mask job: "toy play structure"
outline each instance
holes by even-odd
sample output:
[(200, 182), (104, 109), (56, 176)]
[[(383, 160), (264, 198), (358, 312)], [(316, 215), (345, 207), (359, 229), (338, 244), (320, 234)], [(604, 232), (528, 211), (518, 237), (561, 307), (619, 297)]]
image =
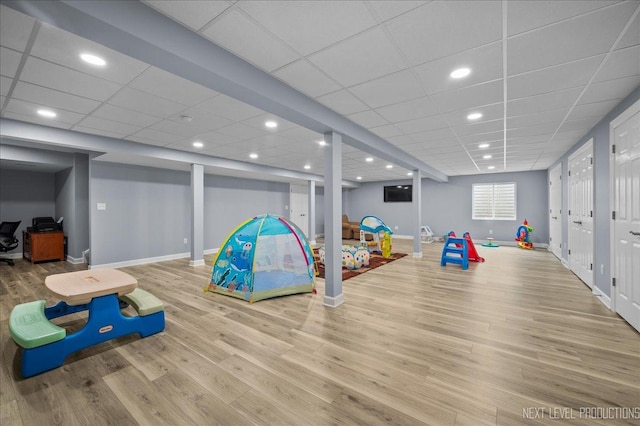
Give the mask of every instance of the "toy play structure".
[(279, 216), (266, 214), (248, 220), (239, 225), (225, 240), (214, 260), (211, 281), (204, 290), (240, 298), (252, 302), (274, 297), (313, 291), (315, 277), (313, 252), (305, 236), (294, 224)]
[[(391, 237), (393, 233), (391, 229), (387, 226), (386, 226), (382, 220), (375, 216), (364, 216), (360, 223), (360, 245), (362, 246), (369, 247), (371, 251), (380, 252), (384, 258), (390, 258), (392, 248)], [(366, 241), (366, 237), (367, 233), (373, 235), (373, 241)]]
[[(368, 267), (370, 263), (370, 253), (368, 247), (364, 245), (355, 246), (351, 245), (342, 245), (341, 253), (342, 261), (342, 267), (348, 270), (360, 269), (362, 267)], [(323, 264), (325, 264), (325, 246), (321, 246), (318, 250), (319, 261)]]
[(465, 232), (462, 238), (458, 238), (453, 231), (450, 231), (444, 244), (444, 245), (441, 257), (441, 266), (446, 266), (447, 263), (460, 264), (463, 270), (468, 269), (469, 261), (482, 262), (486, 260), (479, 255), (471, 238), (469, 232)]
[(527, 220), (525, 219), (522, 225), (517, 229), (515, 241), (518, 241), (518, 246), (524, 249), (528, 249), (530, 250), (534, 249), (533, 243), (531, 241), (531, 233), (533, 232), (534, 228), (529, 225)]

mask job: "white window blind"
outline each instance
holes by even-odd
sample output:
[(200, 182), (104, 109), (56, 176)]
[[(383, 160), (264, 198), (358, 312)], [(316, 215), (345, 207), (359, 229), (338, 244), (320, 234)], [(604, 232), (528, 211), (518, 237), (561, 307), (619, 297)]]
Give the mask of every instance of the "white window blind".
[(516, 220), (516, 183), (502, 183), (500, 184), (473, 184), (472, 197), (472, 219), (477, 220)]

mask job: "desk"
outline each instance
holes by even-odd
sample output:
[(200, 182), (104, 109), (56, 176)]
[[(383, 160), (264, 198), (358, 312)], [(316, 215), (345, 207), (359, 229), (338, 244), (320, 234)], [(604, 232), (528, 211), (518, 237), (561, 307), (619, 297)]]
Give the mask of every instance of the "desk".
[(69, 354), (103, 342), (137, 332), (142, 338), (160, 332), (165, 328), (164, 312), (160, 303), (159, 309), (151, 313), (131, 317), (123, 315), (121, 311), (122, 304), (117, 296), (133, 297), (131, 292), (137, 288), (138, 284), (135, 278), (119, 270), (104, 268), (52, 275), (45, 278), (45, 285), (49, 292), (61, 300), (56, 305), (44, 308), (44, 316), (49, 320), (81, 311), (89, 311), (87, 322), (82, 329), (50, 343), (38, 347), (24, 348), (22, 358), (22, 376), (27, 377), (61, 366)]
[(23, 257), (33, 263), (41, 261), (55, 260), (65, 261), (64, 250), (64, 233), (60, 231), (34, 232), (29, 232), (23, 231)]

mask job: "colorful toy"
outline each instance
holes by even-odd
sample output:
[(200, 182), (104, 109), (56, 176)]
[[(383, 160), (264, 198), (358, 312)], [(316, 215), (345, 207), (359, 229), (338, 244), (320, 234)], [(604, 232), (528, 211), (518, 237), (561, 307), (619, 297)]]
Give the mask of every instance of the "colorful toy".
[(214, 259), (211, 279), (209, 285), (204, 290), (232, 296), (252, 302), (274, 297), (313, 291), (315, 280), (313, 252), (304, 234), (294, 224), (279, 216), (266, 214), (245, 221), (229, 234)]
[[(479, 255), (471, 238), (469, 232), (465, 232), (462, 237), (467, 241), (468, 256), (468, 260), (481, 263), (486, 261), (485, 259)], [(455, 238), (456, 236), (454, 232), (450, 231), (447, 237), (451, 237)], [(460, 245), (457, 246), (460, 247)]]
[(441, 266), (446, 266), (447, 263), (460, 264), (463, 270), (468, 269), (469, 263), (467, 241), (465, 238), (457, 238), (452, 230), (448, 235), (444, 244), (440, 262)]
[(525, 219), (522, 225), (517, 229), (515, 241), (518, 241), (518, 246), (524, 249), (528, 249), (530, 250), (534, 249), (533, 244), (530, 239), (530, 234), (533, 232), (534, 228), (529, 225), (527, 220)]
[(487, 237), (487, 243), (483, 243), (482, 246), (484, 247), (495, 248), (499, 247), (499, 245), (494, 243), (494, 238), (490, 237)]
[[(351, 270), (358, 269), (361, 267), (369, 267), (370, 253), (367, 246), (342, 245), (342, 267)], [(321, 263), (325, 264), (325, 247), (323, 246), (318, 249), (318, 253)]]
[[(391, 254), (391, 236), (393, 233), (391, 229), (387, 226), (386, 226), (382, 220), (375, 216), (364, 216), (360, 223), (360, 245), (368, 247), (369, 246), (375, 247), (372, 251), (381, 253), (387, 259)], [(366, 234), (372, 234), (374, 239), (371, 241), (366, 241)], [(385, 245), (383, 250), (383, 244)]]

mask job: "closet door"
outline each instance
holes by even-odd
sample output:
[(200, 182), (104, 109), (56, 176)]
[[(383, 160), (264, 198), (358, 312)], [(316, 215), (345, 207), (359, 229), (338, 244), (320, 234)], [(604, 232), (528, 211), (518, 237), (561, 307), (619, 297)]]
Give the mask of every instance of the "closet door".
[(562, 195), (561, 179), (562, 171), (562, 164), (559, 164), (549, 171), (549, 249), (558, 259), (562, 259), (562, 222), (561, 217)]

